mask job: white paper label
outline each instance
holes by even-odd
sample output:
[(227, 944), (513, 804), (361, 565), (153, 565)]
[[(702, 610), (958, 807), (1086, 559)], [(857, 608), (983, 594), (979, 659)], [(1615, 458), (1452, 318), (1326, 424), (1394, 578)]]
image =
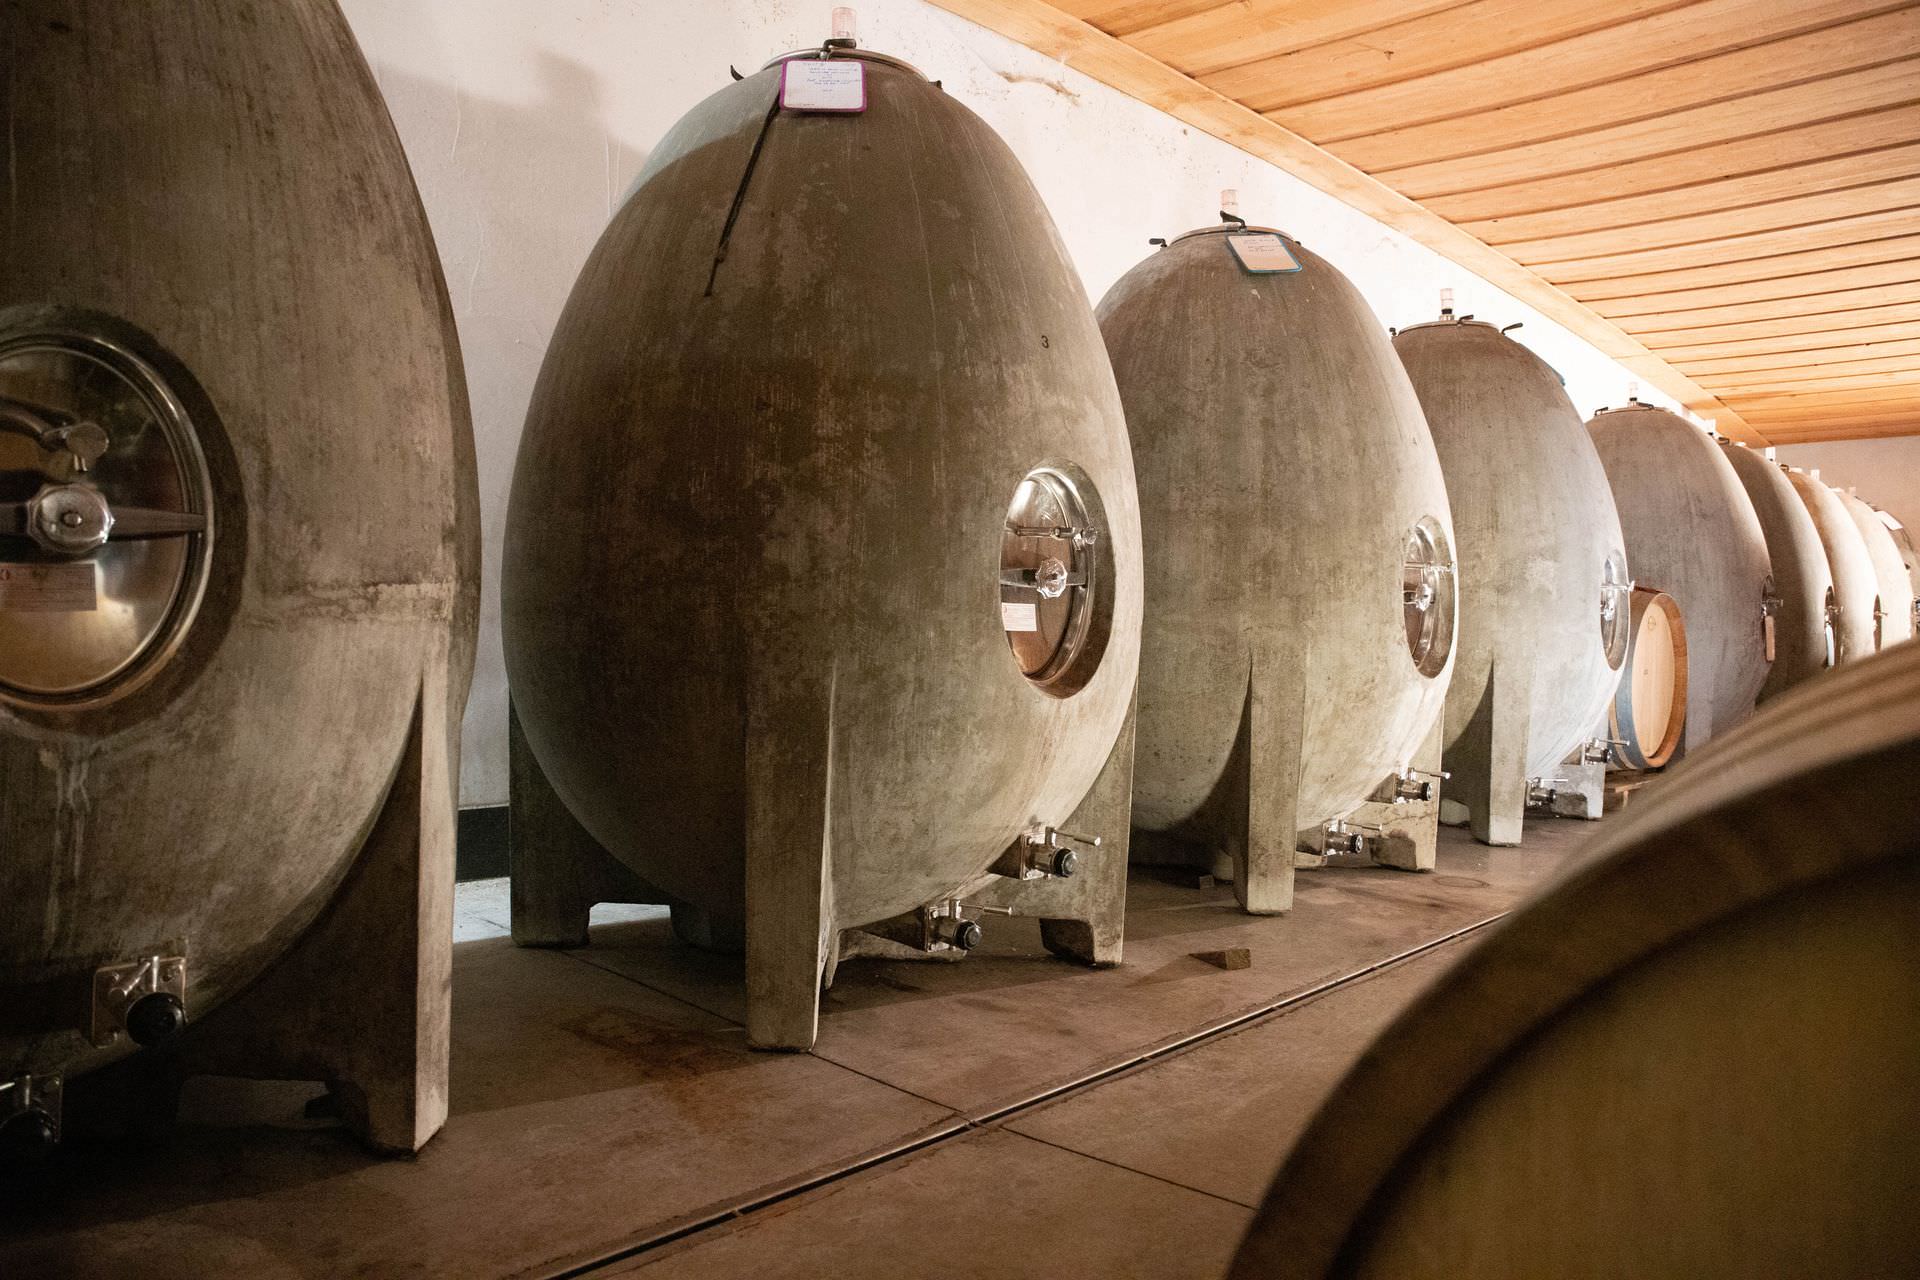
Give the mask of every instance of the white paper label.
[(1272, 234), (1240, 234), (1227, 236), (1229, 245), (1245, 270), (1251, 273), (1291, 273), (1301, 270), (1301, 265), (1291, 253), (1282, 237)]
[(781, 95), (781, 106), (788, 110), (815, 112), (862, 112), (866, 107), (863, 62), (851, 59), (794, 59), (783, 64)]
[(97, 580), (95, 564), (89, 562), (47, 564), (0, 563), (0, 611), (23, 612), (91, 612), (97, 610)]
[(1001, 606), (1003, 629), (1008, 632), (1035, 632), (1039, 630), (1036, 604), (1032, 602), (1002, 602)]

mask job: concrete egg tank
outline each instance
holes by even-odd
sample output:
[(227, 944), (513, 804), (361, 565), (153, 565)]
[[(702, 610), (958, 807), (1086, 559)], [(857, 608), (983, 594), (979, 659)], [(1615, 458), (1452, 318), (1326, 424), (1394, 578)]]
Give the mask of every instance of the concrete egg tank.
[(1772, 618), (1774, 658), (1759, 698), (1763, 702), (1833, 666), (1838, 660), (1838, 601), (1823, 542), (1812, 518), (1782, 469), (1758, 452), (1732, 441), (1721, 441), (1721, 448), (1745, 489), (1763, 529), (1770, 560), (1774, 591), (1781, 604)]
[[(503, 635), (513, 703), (513, 936), (524, 945), (582, 945), (594, 901), (667, 901), (683, 939), (746, 949), (749, 1040), (764, 1048), (806, 1048), (816, 1036), (818, 991), (857, 929), (928, 950), (972, 945), (982, 902), (1039, 916), (1050, 948), (1089, 963), (1117, 962), (1124, 895), (1127, 787), (1141, 608), (1139, 519), (1124, 421), (1090, 306), (1039, 196), (1007, 146), (976, 116), (907, 64), (839, 41), (780, 59), (696, 105), (662, 140), (576, 281), (535, 388), (513, 482), (503, 570)], [(799, 110), (850, 89), (845, 112)]]
[[(1883, 517), (1883, 523), (1891, 522), (1888, 526), (1907, 571), (1909, 587), (1920, 596), (1920, 548), (1917, 548), (1907, 527), (1882, 509), (1876, 507)], [(1920, 615), (1916, 616), (1916, 624), (1920, 627)]]
[(1494, 844), (1518, 843), (1532, 779), (1553, 778), (1572, 757), (1575, 769), (1594, 765), (1596, 802), (1603, 754), (1588, 745), (1597, 737), (1620, 679), (1629, 641), (1631, 570), (1607, 477), (1582, 422), (1553, 370), (1530, 350), (1485, 322), (1453, 318), (1449, 305), (1439, 321), (1404, 328), (1392, 340), (1425, 412), (1448, 488), (1460, 566), (1461, 617), (1444, 734), (1448, 798), (1465, 803), (1475, 838)]
[(8, 227), (0, 248), (0, 1119), (10, 1148), (56, 1139), (64, 1114), (85, 1109), (73, 1079), (149, 1043), (170, 1049), (125, 1063), (127, 1071), (326, 1079), (348, 1123), (379, 1149), (415, 1150), (444, 1120), (457, 736), (476, 636), (477, 496), (464, 381), (436, 252), (404, 156), (367, 66), (333, 0), (242, 0), (211, 6), (144, 0), (26, 0), (7, 9)]
[(1835, 595), (1836, 664), (1869, 656), (1880, 649), (1880, 583), (1864, 538), (1843, 498), (1814, 474), (1796, 467), (1783, 470), (1814, 524), (1826, 553)]
[(1879, 612), (1877, 616), (1877, 639), (1881, 648), (1914, 638), (1914, 609), (1915, 593), (1899, 548), (1879, 512), (1851, 491), (1837, 493), (1859, 531), (1866, 546), (1879, 590)]
[(1614, 495), (1636, 584), (1673, 595), (1685, 619), (1688, 657), (1688, 703), (1681, 755), (1749, 717), (1768, 674), (1770, 615), (1777, 606), (1764, 531), (1739, 478), (1711, 436), (1677, 415), (1635, 400), (1619, 410), (1602, 410), (1587, 423)]
[(1289, 907), (1296, 847), (1324, 848), (1323, 825), (1344, 818), (1386, 785), (1430, 786), (1404, 774), (1437, 725), (1454, 659), (1454, 538), (1445, 487), (1426, 422), (1383, 328), (1353, 285), (1329, 263), (1280, 233), (1231, 221), (1182, 235), (1132, 268), (1103, 298), (1098, 312), (1133, 439), (1146, 544), (1148, 613), (1142, 653), (1133, 821), (1164, 839), (1156, 856), (1210, 863), (1225, 849), (1242, 905), (1258, 913)]

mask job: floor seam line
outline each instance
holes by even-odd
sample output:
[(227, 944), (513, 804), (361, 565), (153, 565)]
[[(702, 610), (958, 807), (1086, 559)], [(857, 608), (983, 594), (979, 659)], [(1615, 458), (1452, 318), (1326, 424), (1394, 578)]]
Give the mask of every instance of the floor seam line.
[(725, 1014), (689, 998), (678, 992), (672, 991), (601, 962), (591, 954), (591, 946), (572, 948), (549, 948), (598, 971), (621, 979), (719, 1020), (734, 1028), (744, 1030), (744, 1024)]
[(1178, 1188), (1251, 1211), (1258, 1207), (1198, 1187), (1137, 1168), (1119, 1161), (1087, 1152), (1025, 1132), (995, 1125), (990, 1128), (1119, 1170), (1131, 1173), (1167, 1186)]
[(963, 1109), (940, 1101), (820, 1053), (817, 1049), (808, 1051), (808, 1055), (874, 1083), (937, 1107), (963, 1122), (971, 1123), (971, 1119)]
[[(1509, 914), (1502, 910), (1355, 970), (1302, 989), (1109, 1066), (974, 1116), (955, 1111), (958, 1123), (930, 1133), (920, 1139), (881, 1150), (869, 1158), (824, 1171), (784, 1189), (743, 1199), (735, 1206), (549, 1274), (546, 1280), (575, 1280), (678, 1241), (750, 1217), (769, 1208), (979, 1131), (1000, 1127), (1011, 1118), (1129, 1074), (1218, 1037), (1246, 1029), (1328, 993), (1429, 952), (1493, 924)], [(1032, 1137), (1016, 1130), (1008, 1130), (1022, 1137)]]

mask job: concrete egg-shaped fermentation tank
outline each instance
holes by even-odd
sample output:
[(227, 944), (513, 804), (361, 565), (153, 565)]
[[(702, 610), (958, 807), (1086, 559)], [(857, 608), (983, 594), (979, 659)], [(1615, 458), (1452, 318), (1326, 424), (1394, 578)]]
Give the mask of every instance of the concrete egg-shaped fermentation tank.
[(1392, 341), (1425, 411), (1448, 487), (1460, 566), (1461, 617), (1444, 736), (1448, 799), (1465, 803), (1474, 837), (1492, 844), (1518, 843), (1530, 789), (1539, 780), (1588, 772), (1596, 813), (1605, 755), (1594, 743), (1620, 680), (1629, 638), (1631, 578), (1620, 525), (1606, 476), (1583, 422), (1553, 370), (1535, 354), (1491, 325), (1443, 310), (1441, 320), (1401, 329)]
[(1424, 418), (1383, 327), (1348, 278), (1288, 236), (1231, 221), (1182, 235), (1135, 266), (1105, 295), (1098, 312), (1133, 440), (1146, 545), (1149, 610), (1142, 651), (1133, 821), (1155, 837), (1153, 857), (1209, 865), (1229, 857), (1240, 903), (1255, 913), (1290, 907), (1296, 849), (1325, 849), (1324, 828), (1359, 807), (1395, 781), (1435, 731), (1452, 666), (1454, 613), (1453, 532), (1445, 487)]
[[(1916, 547), (1908, 527), (1882, 508), (1875, 507), (1881, 514), (1894, 540), (1907, 571), (1910, 588), (1920, 597), (1920, 547)], [(1920, 615), (1916, 615), (1916, 627), (1920, 630)]]
[(1838, 660), (1838, 599), (1823, 542), (1814, 521), (1783, 470), (1758, 452), (1735, 442), (1723, 440), (1720, 446), (1743, 485), (1764, 532), (1778, 608), (1772, 618), (1774, 658), (1758, 699), (1763, 702), (1833, 666)]
[(1836, 664), (1871, 656), (1880, 649), (1880, 584), (1865, 539), (1841, 496), (1819, 479), (1818, 474), (1797, 468), (1782, 469), (1813, 522), (1825, 550), (1834, 591), (1835, 610)]
[(1915, 625), (1914, 611), (1915, 593), (1898, 545), (1877, 510), (1850, 490), (1835, 491), (1860, 533), (1873, 568), (1879, 596), (1876, 635), (1880, 649), (1913, 638)]
[[(513, 481), (503, 571), (503, 625), (513, 707), (513, 936), (525, 945), (581, 945), (594, 901), (667, 901), (683, 939), (746, 949), (749, 1039), (762, 1048), (806, 1048), (816, 1034), (819, 988), (859, 929), (930, 950), (973, 943), (981, 902), (1040, 916), (1050, 949), (1095, 964), (1118, 960), (1124, 890), (1127, 780), (1141, 610), (1139, 519), (1124, 420), (1090, 307), (1041, 199), (1009, 149), (981, 120), (911, 66), (842, 42), (786, 56), (697, 104), (663, 139), (583, 269), (554, 335), (532, 401)], [(783, 105), (783, 85), (817, 86), (823, 77), (865, 92), (861, 109), (829, 114)]]
[(1770, 615), (1777, 605), (1765, 535), (1743, 484), (1711, 435), (1671, 412), (1633, 400), (1622, 409), (1602, 410), (1587, 423), (1612, 489), (1636, 583), (1668, 593), (1677, 601), (1685, 621), (1688, 659), (1688, 702), (1681, 754), (1748, 719), (1768, 674)]
[(436, 252), (401, 149), (366, 63), (333, 0), (249, 0), (190, 6), (152, 0), (26, 0), (7, 9), (8, 230), (0, 245), (0, 1118), (9, 1148), (48, 1140), (87, 1107), (73, 1079), (149, 1043), (169, 1050), (127, 1061), (126, 1071), (324, 1079), (350, 1125), (380, 1149), (415, 1150), (445, 1118), (457, 732), (475, 641), (478, 546), (473, 458), (464, 382)]

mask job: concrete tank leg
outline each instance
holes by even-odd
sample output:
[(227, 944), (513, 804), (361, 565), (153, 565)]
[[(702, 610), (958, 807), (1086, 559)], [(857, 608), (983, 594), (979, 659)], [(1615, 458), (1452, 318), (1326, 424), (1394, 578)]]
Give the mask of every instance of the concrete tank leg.
[(398, 772), (364, 846), (332, 902), (298, 944), (247, 990), (189, 1028), (181, 1046), (181, 1073), (267, 1078), (326, 1081), (348, 1126), (374, 1149), (392, 1154), (417, 1151), (441, 1127), (447, 1115), (455, 822), (455, 761), (450, 757), (445, 666), (424, 678)]
[(1497, 656), (1490, 669), (1487, 692), (1446, 760), (1452, 776), (1451, 797), (1467, 805), (1471, 833), (1480, 842), (1496, 846), (1513, 846), (1521, 842), (1528, 785), (1526, 754), (1530, 726), (1531, 668), (1522, 662), (1505, 663)]
[(1292, 907), (1299, 824), (1297, 820), (1306, 677), (1304, 655), (1284, 661), (1271, 643), (1257, 645), (1250, 663), (1239, 750), (1240, 776), (1236, 777), (1227, 833), (1228, 848), (1234, 862), (1235, 894), (1242, 908), (1252, 914), (1281, 914)]
[(552, 788), (530, 748), (510, 700), (508, 720), (510, 780), (509, 833), (511, 933), (516, 945), (540, 947), (578, 947), (588, 945), (591, 907), (602, 902), (666, 903), (668, 897), (631, 872), (587, 833)]
[(1121, 963), (1129, 854), (1132, 780), (1135, 748), (1135, 712), (1131, 709), (1106, 765), (1077, 809), (1064, 826), (1064, 830), (1101, 836), (1102, 846), (1081, 852), (1081, 872), (1070, 879), (1027, 882), (1021, 886), (1021, 897), (1031, 893), (1033, 902), (1020, 902), (1024, 914), (1039, 914), (1043, 944), (1054, 955), (1101, 968)]
[(1383, 866), (1409, 871), (1433, 871), (1436, 865), (1439, 814), (1443, 784), (1439, 779), (1444, 731), (1444, 715), (1436, 716), (1435, 723), (1410, 762), (1412, 769), (1431, 778), (1434, 796), (1428, 801), (1411, 800), (1398, 804), (1364, 806), (1359, 820), (1375, 822), (1383, 829), (1373, 860)]
[(745, 927), (748, 1043), (757, 1049), (806, 1051), (816, 1039), (820, 991), (837, 942), (832, 896), (833, 713), (837, 668), (821, 679), (798, 678), (757, 681), (748, 721), (746, 770)]

